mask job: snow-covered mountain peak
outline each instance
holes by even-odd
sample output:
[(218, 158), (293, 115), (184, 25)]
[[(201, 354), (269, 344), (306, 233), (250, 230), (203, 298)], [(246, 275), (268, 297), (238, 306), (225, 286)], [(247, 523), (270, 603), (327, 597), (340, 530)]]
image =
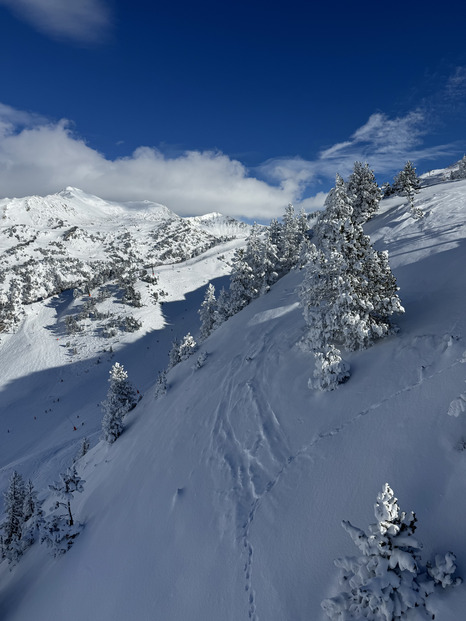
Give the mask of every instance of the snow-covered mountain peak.
[(108, 223), (122, 219), (135, 221), (139, 220), (159, 222), (163, 220), (176, 220), (180, 217), (163, 205), (150, 201), (138, 201), (122, 202), (108, 201), (73, 187), (69, 186), (57, 193), (45, 196), (34, 196), (0, 200), (0, 211), (4, 225), (8, 222), (33, 226), (49, 228), (62, 222), (66, 225), (91, 225), (99, 223), (99, 227), (103, 226), (108, 229)]
[[(78, 188), (72, 186), (68, 186), (63, 190), (62, 190), (57, 193), (58, 195), (63, 197), (64, 198), (72, 199), (77, 198), (88, 197), (92, 195), (87, 194)], [(92, 197), (95, 198), (97, 197)]]
[(244, 237), (250, 234), (251, 226), (235, 219), (229, 216), (225, 216), (217, 212), (213, 212), (211, 213), (200, 216), (186, 218), (186, 220), (217, 235)]

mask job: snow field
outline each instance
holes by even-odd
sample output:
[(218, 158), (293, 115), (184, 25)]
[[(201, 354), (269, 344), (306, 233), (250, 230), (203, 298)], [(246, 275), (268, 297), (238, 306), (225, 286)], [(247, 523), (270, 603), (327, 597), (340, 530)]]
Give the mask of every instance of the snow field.
[[(199, 348), (209, 354), (202, 369), (193, 370), (194, 356), (169, 372), (167, 395), (155, 400), (152, 385), (157, 374), (147, 369), (152, 352), (146, 349), (153, 334), (134, 335), (116, 351), (113, 359), (123, 363), (133, 383), (144, 387), (144, 398), (127, 417), (127, 429), (114, 445), (96, 444), (80, 463), (80, 474), (86, 481), (84, 493), (74, 501), (76, 516), (86, 525), (69, 554), (55, 561), (41, 547), (29, 550), (13, 573), (0, 566), (0, 615), (7, 621), (56, 619), (114, 621), (131, 619), (292, 621), (300, 619), (324, 620), (320, 602), (338, 591), (333, 559), (357, 552), (341, 525), (343, 518), (364, 529), (373, 521), (374, 500), (386, 481), (392, 486), (403, 510), (416, 512), (423, 559), (451, 549), (458, 557), (458, 575), (464, 575), (466, 547), (463, 535), (465, 458), (463, 416), (448, 416), (451, 403), (465, 392), (466, 365), (465, 266), (466, 183), (458, 182), (425, 188), (414, 201), (426, 212), (423, 220), (413, 220), (401, 198), (383, 200), (380, 212), (366, 227), (379, 250), (387, 247), (406, 313), (397, 320), (400, 331), (367, 350), (344, 355), (353, 368), (350, 380), (332, 393), (308, 391), (307, 380), (313, 369), (312, 357), (296, 346), (306, 330), (295, 292), (303, 274), (295, 270), (213, 333)], [(166, 306), (164, 334), (181, 319), (194, 335), (196, 312), (202, 298), (189, 266), (182, 265), (184, 299)], [(88, 359), (82, 361), (89, 373), (75, 374), (80, 364), (67, 365), (74, 395), (85, 387), (89, 404), (104, 397), (110, 360), (90, 368)], [(438, 620), (455, 621), (464, 617), (466, 594), (462, 586), (441, 597), (432, 596)], [(12, 382), (39, 387), (61, 364), (52, 357), (50, 368), (32, 368), (22, 377), (11, 347)], [(27, 439), (18, 441), (15, 463), (13, 449), (1, 472), (32, 463), (35, 434), (20, 429)], [(64, 455), (68, 435), (49, 424), (49, 444)], [(31, 393), (18, 402), (7, 385), (10, 408), (21, 418)], [(58, 352), (48, 333), (44, 351)], [(36, 467), (46, 468), (45, 449)], [(18, 334), (18, 343), (26, 343), (24, 330)], [(168, 266), (160, 275), (170, 283)], [(198, 275), (208, 265), (198, 262)]]

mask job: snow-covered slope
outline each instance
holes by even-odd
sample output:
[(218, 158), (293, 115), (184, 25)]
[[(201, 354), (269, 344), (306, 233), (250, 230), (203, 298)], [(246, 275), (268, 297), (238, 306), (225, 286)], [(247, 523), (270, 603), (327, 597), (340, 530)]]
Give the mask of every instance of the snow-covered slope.
[[(345, 355), (352, 367), (352, 378), (331, 394), (307, 390), (313, 359), (297, 346), (305, 328), (295, 292), (303, 274), (294, 271), (214, 332), (200, 348), (209, 355), (201, 369), (193, 369), (195, 357), (177, 365), (169, 374), (168, 394), (157, 399), (147, 367), (157, 359), (157, 341), (168, 329), (131, 340), (115, 351), (74, 363), (61, 358), (59, 347), (51, 348), (50, 317), (60, 311), (63, 297), (37, 309), (37, 322), (29, 314), (20, 332), (4, 341), (3, 362), (17, 369), (0, 394), (8, 399), (2, 414), (17, 422), (13, 435), (1, 430), (7, 455), (2, 472), (3, 485), (14, 467), (44, 486), (49, 462), (51, 474), (71, 456), (67, 416), (77, 394), (85, 388), (89, 402), (78, 414), (91, 418), (91, 407), (105, 396), (105, 377), (113, 360), (124, 362), (134, 383), (145, 395), (127, 419), (127, 429), (114, 445), (98, 443), (94, 432), (92, 449), (82, 460), (78, 469), (86, 481), (84, 493), (74, 501), (76, 516), (86, 525), (69, 554), (54, 560), (43, 547), (32, 547), (11, 574), (4, 563), (0, 568), (0, 616), (7, 621), (43, 621), (51, 619), (115, 621), (161, 619), (173, 621), (288, 621), (323, 618), (320, 601), (335, 593), (337, 572), (332, 559), (357, 552), (340, 523), (344, 518), (363, 528), (374, 521), (373, 504), (385, 481), (393, 487), (403, 510), (415, 510), (419, 521), (416, 535), (424, 544), (423, 559), (451, 549), (457, 555), (460, 576), (466, 572), (466, 544), (463, 534), (465, 469), (466, 336), (466, 180), (424, 188), (414, 201), (426, 212), (423, 219), (414, 219), (402, 197), (382, 201), (380, 212), (366, 227), (378, 249), (388, 248), (406, 312), (398, 321), (400, 332), (368, 350)], [(440, 598), (433, 594), (431, 605), (440, 621), (459, 621), (466, 610), (466, 588), (460, 586)], [(201, 291), (195, 291), (173, 309), (173, 322), (183, 319), (192, 326)], [(32, 430), (35, 393), (47, 380), (50, 413), (40, 403), (40, 431)], [(58, 449), (46, 454), (51, 429)], [(43, 339), (43, 362), (32, 344)], [(180, 269), (188, 280), (194, 264)]]

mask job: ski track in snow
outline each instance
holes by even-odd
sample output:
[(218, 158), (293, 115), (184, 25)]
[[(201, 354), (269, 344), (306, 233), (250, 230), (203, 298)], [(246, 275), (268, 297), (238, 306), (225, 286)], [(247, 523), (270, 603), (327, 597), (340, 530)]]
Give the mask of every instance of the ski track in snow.
[[(319, 434), (308, 444), (304, 446), (293, 456), (292, 461), (301, 456), (308, 456), (309, 452), (321, 441), (335, 436), (376, 410), (386, 403), (402, 395), (418, 388), (426, 381), (444, 373), (456, 366), (465, 362), (462, 358), (458, 358), (450, 364), (428, 373), (429, 365), (421, 365), (419, 369), (419, 379), (386, 396), (378, 402), (372, 404), (367, 408), (360, 411), (355, 415), (339, 425), (325, 432)], [(437, 346), (438, 350), (436, 354), (443, 354), (457, 338), (447, 334), (439, 341)], [(426, 335), (422, 337), (415, 337), (412, 342), (413, 346), (419, 339), (436, 340), (436, 335)]]
[[(447, 366), (428, 371), (458, 338), (445, 333), (441, 339), (432, 334), (414, 337), (410, 346), (415, 349), (424, 344), (431, 349), (431, 362), (419, 367), (418, 379), (391, 393), (379, 401), (360, 411), (344, 422), (315, 436), (312, 441), (293, 452), (264, 390), (261, 383), (244, 379), (246, 365), (250, 364), (259, 352), (261, 360), (267, 360), (267, 333), (262, 340), (262, 347), (246, 356), (237, 355), (232, 362), (228, 381), (223, 390), (224, 397), (216, 409), (210, 449), (214, 471), (218, 471), (218, 462), (231, 479), (231, 488), (226, 493), (218, 491), (221, 502), (220, 514), (234, 521), (236, 537), (240, 544), (240, 552), (244, 560), (243, 569), (250, 621), (259, 621), (255, 600), (256, 596), (252, 582), (254, 552), (250, 535), (251, 527), (262, 499), (274, 489), (282, 477), (299, 458), (310, 459), (313, 449), (320, 443), (341, 433), (392, 400), (421, 386), (424, 382), (444, 373), (464, 362), (464, 356), (456, 359)], [(248, 416), (250, 432), (249, 437), (241, 438), (235, 432), (235, 418)], [(243, 418), (237, 426), (241, 428), (244, 422)], [(225, 500), (230, 505), (225, 512)]]
[[(219, 404), (215, 412), (210, 452), (212, 456), (213, 473), (218, 471), (218, 463), (231, 481), (231, 488), (226, 493), (219, 491), (220, 513), (224, 515), (227, 521), (233, 520), (235, 535), (240, 544), (240, 552), (244, 560), (243, 568), (249, 619), (253, 621), (259, 621), (252, 582), (254, 550), (250, 540), (250, 528), (261, 499), (272, 490), (284, 468), (283, 463), (288, 464), (290, 451), (289, 444), (272, 407), (260, 383), (250, 379), (245, 379), (245, 375), (254, 376), (253, 370), (249, 366), (259, 352), (263, 355), (269, 341), (266, 333), (262, 339), (262, 346), (247, 355), (238, 355), (232, 360), (228, 381), (223, 390), (224, 397)], [(247, 419), (247, 436), (241, 437), (236, 429), (244, 429), (244, 419)]]

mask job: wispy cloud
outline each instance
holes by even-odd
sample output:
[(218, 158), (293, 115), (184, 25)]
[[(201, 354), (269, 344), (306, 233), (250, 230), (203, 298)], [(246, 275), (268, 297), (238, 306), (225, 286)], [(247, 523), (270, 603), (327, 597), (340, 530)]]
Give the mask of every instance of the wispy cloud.
[(32, 127), (41, 123), (46, 123), (46, 119), (38, 114), (19, 110), (0, 102), (0, 135), (5, 136), (14, 133), (19, 130), (28, 127)]
[[(455, 143), (434, 145), (428, 144), (430, 136), (434, 133), (445, 117), (451, 118), (454, 110), (457, 114), (466, 108), (466, 67), (455, 67), (451, 75), (443, 81), (443, 86), (430, 96), (422, 100), (416, 108), (401, 116), (390, 116), (382, 112), (373, 113), (365, 123), (346, 139), (323, 149), (314, 160), (306, 160), (300, 157), (284, 158), (274, 158), (261, 165), (256, 171), (259, 176), (282, 187), (293, 187), (297, 195), (305, 195), (317, 190), (323, 185), (328, 186), (334, 180), (336, 171), (346, 177), (351, 171), (355, 161), (368, 162), (378, 176), (388, 178), (400, 170), (407, 160), (412, 160), (417, 165), (447, 157), (456, 158), (464, 151), (464, 144)], [(316, 205), (321, 196), (313, 200)]]
[(424, 146), (424, 138), (429, 132), (429, 125), (426, 115), (421, 108), (402, 116), (393, 118), (381, 112), (372, 114), (365, 124), (356, 130), (349, 139), (326, 148), (320, 152), (315, 160), (305, 160), (299, 157), (289, 158), (274, 158), (264, 163), (257, 172), (270, 182), (278, 183), (283, 187), (292, 187), (294, 183), (296, 194), (308, 187), (334, 179), (336, 171), (346, 177), (351, 171), (355, 161), (369, 162), (378, 175), (391, 174), (401, 168), (406, 160), (410, 159), (418, 163), (435, 159), (447, 155), (453, 156), (458, 150), (457, 145)]
[(112, 13), (107, 3), (103, 0), (0, 0), (0, 5), (6, 6), (19, 18), (30, 23), (33, 27), (49, 36), (59, 39), (70, 40), (83, 44), (96, 44), (107, 38), (112, 26)]
[(466, 93), (466, 67), (460, 66), (456, 67), (454, 72), (448, 79), (446, 88), (445, 92), (447, 97), (455, 100), (459, 98), (463, 98)]
[(299, 183), (287, 180), (277, 187), (252, 176), (240, 162), (216, 151), (188, 151), (176, 157), (168, 157), (155, 148), (140, 147), (128, 157), (111, 160), (87, 145), (80, 137), (75, 135), (67, 121), (52, 122), (0, 104), (0, 184), (2, 195), (17, 196), (52, 193), (71, 185), (110, 200), (150, 199), (164, 204), (180, 215), (195, 215), (215, 211), (231, 215), (265, 220), (282, 214), (287, 203), (297, 200)]

